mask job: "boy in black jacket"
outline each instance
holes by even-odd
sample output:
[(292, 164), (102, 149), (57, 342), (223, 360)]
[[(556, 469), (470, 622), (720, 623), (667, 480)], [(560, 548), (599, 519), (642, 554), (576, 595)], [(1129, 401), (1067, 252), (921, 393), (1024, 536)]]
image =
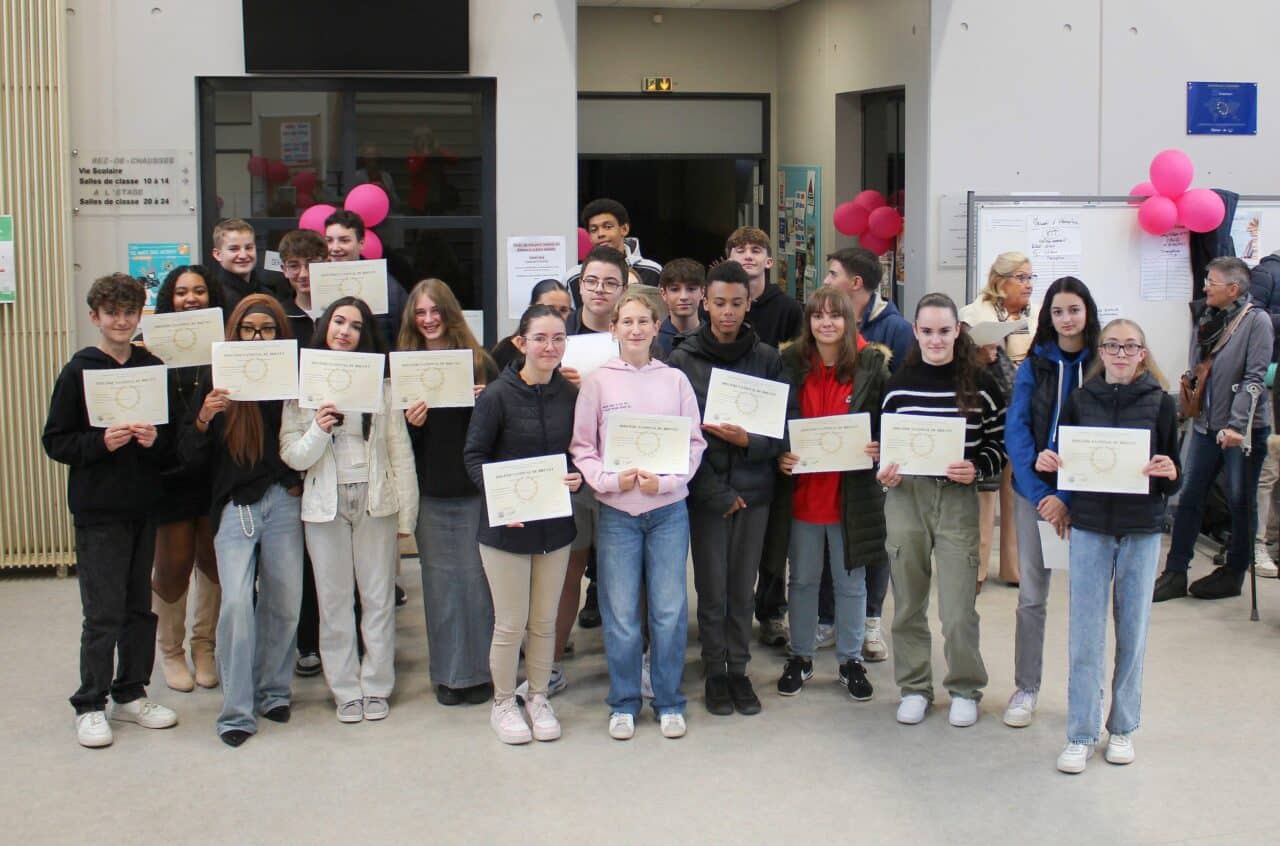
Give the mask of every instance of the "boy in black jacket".
[[(123, 423), (100, 429), (91, 427), (85, 399), (83, 372), (93, 370), (163, 365), (161, 359), (130, 343), (138, 327), (146, 294), (141, 282), (120, 273), (96, 279), (87, 296), (91, 319), (101, 332), (100, 344), (80, 350), (62, 370), (54, 386), (42, 439), (46, 453), (54, 460), (69, 465), (68, 498), (75, 526), (78, 577), (84, 618), (81, 639), (81, 686), (69, 700), (75, 709), (78, 741), (87, 748), (111, 745), (113, 737), (105, 711), (108, 693), (113, 701), (111, 719), (136, 723), (147, 728), (167, 728), (177, 723), (175, 712), (145, 697), (154, 661), (157, 617), (151, 611), (151, 572), (154, 554), (155, 527), (148, 516), (160, 492), (160, 474), (170, 453), (167, 426)], [(118, 650), (119, 660), (113, 681), (113, 657)]]

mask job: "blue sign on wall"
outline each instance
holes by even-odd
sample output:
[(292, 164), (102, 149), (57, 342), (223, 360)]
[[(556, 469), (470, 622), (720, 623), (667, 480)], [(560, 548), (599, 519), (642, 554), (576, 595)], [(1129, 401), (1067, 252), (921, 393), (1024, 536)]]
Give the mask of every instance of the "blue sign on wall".
[(1257, 83), (1249, 82), (1234, 83), (1222, 82), (1187, 82), (1187, 134), (1227, 135), (1232, 134), (1257, 135)]

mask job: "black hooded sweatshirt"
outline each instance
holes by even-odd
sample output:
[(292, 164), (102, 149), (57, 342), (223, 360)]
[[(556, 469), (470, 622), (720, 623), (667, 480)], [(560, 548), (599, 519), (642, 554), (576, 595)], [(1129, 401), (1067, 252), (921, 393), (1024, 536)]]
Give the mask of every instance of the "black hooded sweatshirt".
[(776, 284), (766, 283), (764, 291), (759, 298), (753, 301), (746, 317), (746, 321), (754, 330), (760, 341), (776, 349), (785, 343), (798, 337), (803, 325), (803, 306)]

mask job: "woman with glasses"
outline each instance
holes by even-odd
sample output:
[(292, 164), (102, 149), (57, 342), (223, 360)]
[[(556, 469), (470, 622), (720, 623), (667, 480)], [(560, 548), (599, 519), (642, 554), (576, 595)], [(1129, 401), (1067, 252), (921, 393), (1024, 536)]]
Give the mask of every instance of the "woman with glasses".
[[(181, 455), (190, 465), (208, 461), (211, 475), (212, 525), (222, 597), (217, 632), (217, 662), (225, 701), (215, 724), (220, 737), (229, 746), (238, 747), (257, 731), (257, 715), (282, 724), (290, 719), (293, 655), (302, 589), (303, 534), (300, 511), (301, 478), (281, 460), (279, 444), (283, 401), (238, 402), (230, 399), (227, 389), (212, 388), (179, 442)], [(275, 298), (253, 293), (240, 301), (228, 318), (227, 341), (248, 342), (291, 338), (288, 320)]]
[[(1026, 321), (1025, 326), (1006, 335), (1002, 342), (985, 345), (980, 350), (988, 371), (1007, 398), (1012, 392), (1015, 372), (1031, 349), (1033, 333), (1038, 322), (1039, 308), (1031, 303), (1034, 277), (1029, 259), (1020, 252), (1006, 252), (997, 256), (989, 271), (987, 283), (976, 300), (959, 311), (961, 322), (971, 328), (981, 324)], [(980, 509), (980, 540), (978, 590), (986, 579), (998, 506), (1000, 535), (999, 579), (1016, 588), (1020, 583), (1017, 537), (1014, 527), (1014, 497), (1010, 470), (1007, 466), (1001, 477), (983, 480), (978, 486)]]
[[(1070, 537), (1069, 670), (1067, 744), (1056, 762), (1060, 772), (1082, 773), (1100, 740), (1103, 719), (1108, 607), (1114, 615), (1115, 651), (1105, 760), (1116, 765), (1130, 764), (1135, 757), (1131, 736), (1140, 724), (1143, 663), (1167, 497), (1178, 490), (1180, 473), (1175, 404), (1164, 387), (1164, 379), (1146, 347), (1144, 331), (1133, 321), (1117, 318), (1102, 329), (1098, 361), (1091, 366), (1083, 385), (1071, 395), (1062, 414), (1061, 425), (1148, 430), (1150, 457), (1141, 471), (1150, 480), (1144, 494), (1075, 491), (1070, 504)], [(1046, 448), (1036, 460), (1036, 471), (1055, 474), (1065, 467), (1061, 454)]]
[[(572, 312), (572, 299), (568, 288), (557, 279), (550, 278), (539, 281), (532, 287), (529, 305), (546, 305), (553, 308), (566, 322)], [(500, 370), (504, 370), (512, 362), (522, 356), (514, 341), (517, 335), (513, 334), (497, 343), (489, 353)]]
[[(307, 477), (301, 506), (305, 535), (314, 573), (320, 625), (319, 645), (325, 677), (334, 698), (339, 722), (347, 723), (383, 719), (389, 715), (389, 698), (394, 686), (395, 578), (398, 555), (397, 537), (408, 537), (415, 527), (419, 501), (413, 453), (403, 415), (393, 412), (390, 385), (384, 383), (381, 413), (342, 414), (332, 402), (323, 402), (318, 409), (303, 409), (296, 400), (285, 403), (280, 439), (282, 459)], [(318, 321), (311, 345), (315, 349), (384, 355), (382, 336), (366, 302), (348, 295), (332, 302)], [(358, 596), (361, 611), (358, 620), (352, 602), (353, 590)], [(363, 654), (357, 650), (357, 625), (362, 639)]]
[[(420, 499), (415, 533), (419, 555), (430, 659), (429, 672), (440, 705), (481, 704), (488, 701), (492, 691), (489, 656), (493, 627), (493, 604), (476, 543), (484, 512), (481, 494), (467, 473), (462, 455), (473, 408), (428, 408), (425, 402), (419, 402), (404, 411), (415, 456)], [(399, 350), (469, 350), (472, 355), (475, 394), (499, 375), (496, 366), (469, 329), (457, 299), (447, 284), (439, 279), (424, 279), (413, 288), (406, 304), (397, 344)]]
[[(562, 730), (548, 699), (556, 635), (556, 617), (576, 529), (572, 516), (490, 528), (486, 519), (479, 530), (479, 550), (492, 595), (495, 617), (489, 663), (495, 689), (490, 722), (499, 739), (508, 745), (559, 739)], [(505, 368), (499, 377), (478, 399), (467, 435), (463, 458), (468, 474), (476, 487), (483, 489), (483, 464), (548, 455), (567, 455), (572, 432), (577, 389), (558, 373), (566, 342), (565, 320), (554, 307), (534, 304), (527, 309), (513, 338), (521, 359)], [(516, 700), (516, 678), (522, 640), (528, 677), (523, 714)], [(569, 463), (564, 482), (572, 493), (581, 487), (582, 478)]]

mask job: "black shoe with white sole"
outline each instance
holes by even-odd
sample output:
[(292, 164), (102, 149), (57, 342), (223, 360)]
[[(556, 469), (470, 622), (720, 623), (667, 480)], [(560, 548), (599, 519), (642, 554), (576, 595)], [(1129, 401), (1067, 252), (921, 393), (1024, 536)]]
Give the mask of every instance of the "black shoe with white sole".
[(873, 694), (873, 688), (866, 675), (866, 669), (860, 661), (850, 660), (840, 666), (839, 674), (841, 683), (846, 686), (851, 697), (858, 701), (866, 701), (871, 699)]
[(796, 656), (789, 656), (785, 664), (782, 675), (777, 682), (778, 693), (783, 696), (794, 696), (800, 692), (804, 683), (812, 678), (813, 668), (812, 660)]

